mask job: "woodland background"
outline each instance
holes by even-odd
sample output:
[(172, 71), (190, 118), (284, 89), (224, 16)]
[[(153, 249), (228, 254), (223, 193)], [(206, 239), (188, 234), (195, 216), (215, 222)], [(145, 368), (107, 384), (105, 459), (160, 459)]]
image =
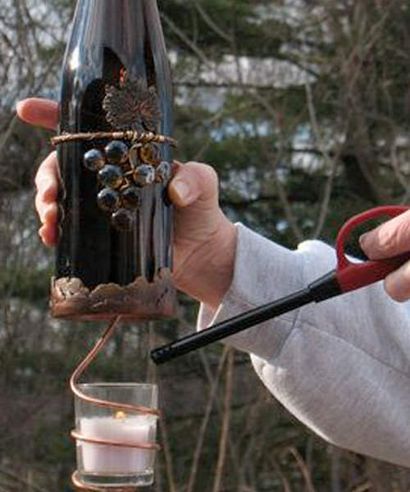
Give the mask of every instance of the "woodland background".
[[(305, 238), (320, 238), (332, 242), (338, 227), (352, 214), (383, 203), (408, 203), (410, 191), (410, 29), (410, 3), (406, 0), (161, 0), (160, 8), (175, 81), (176, 136), (181, 142), (178, 159), (202, 160), (214, 165), (221, 178), (221, 202), (227, 214), (290, 248)], [(74, 446), (67, 435), (73, 425), (72, 402), (66, 383), (72, 370), (103, 327), (54, 321), (47, 312), (48, 282), (52, 273), (52, 253), (40, 246), (33, 206), (33, 177), (38, 164), (50, 150), (47, 133), (20, 123), (15, 116), (15, 101), (30, 95), (57, 98), (62, 58), (74, 0), (0, 0), (0, 485), (0, 492), (70, 491), (69, 476), (75, 465)], [(217, 345), (155, 370), (147, 361), (147, 349), (187, 332), (193, 326), (197, 305), (182, 295), (180, 317), (167, 324), (150, 323), (121, 330), (104, 356), (91, 369), (92, 377), (108, 380), (157, 380), (161, 387), (164, 413), (160, 439), (164, 446), (158, 460), (156, 492), (373, 491), (410, 491), (410, 471), (337, 449), (320, 440), (299, 423), (269, 395), (252, 370), (247, 356)]]

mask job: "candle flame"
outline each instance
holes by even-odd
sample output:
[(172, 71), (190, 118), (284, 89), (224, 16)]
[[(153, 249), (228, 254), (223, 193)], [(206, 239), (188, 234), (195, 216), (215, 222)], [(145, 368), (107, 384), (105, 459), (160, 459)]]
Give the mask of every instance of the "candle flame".
[(120, 419), (122, 420), (126, 418), (127, 416), (127, 414), (123, 411), (117, 411), (114, 416), (115, 419)]

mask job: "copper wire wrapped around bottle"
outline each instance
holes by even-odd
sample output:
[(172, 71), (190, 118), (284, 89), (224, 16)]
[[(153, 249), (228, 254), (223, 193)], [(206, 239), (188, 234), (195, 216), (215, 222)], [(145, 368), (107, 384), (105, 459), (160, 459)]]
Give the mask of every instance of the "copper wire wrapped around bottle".
[[(85, 394), (78, 388), (78, 382), (80, 378), (99, 353), (105, 346), (112, 336), (120, 321), (121, 317), (115, 317), (103, 334), (98, 340), (92, 349), (76, 368), (70, 378), (70, 387), (72, 392), (78, 399), (99, 407), (109, 408), (116, 412), (123, 411), (145, 415), (161, 416), (159, 410), (140, 405), (136, 405), (121, 403), (95, 398)], [(155, 442), (136, 442), (132, 444), (114, 440), (96, 438), (85, 435), (76, 430), (72, 430), (71, 435), (76, 441), (80, 441), (97, 445), (111, 446), (115, 447), (132, 448), (148, 450), (159, 450), (162, 448)], [(85, 484), (81, 480), (78, 471), (75, 471), (72, 476), (72, 481), (75, 487), (80, 490), (99, 491), (109, 490), (112, 492), (133, 492), (137, 489), (134, 487), (115, 488), (111, 487), (107, 488)]]
[(104, 132), (80, 133), (70, 134), (72, 133), (65, 133), (55, 137), (51, 138), (51, 143), (54, 145), (59, 145), (63, 143), (75, 141), (89, 141), (101, 139), (112, 139), (127, 140), (136, 143), (150, 143), (169, 144), (175, 148), (177, 145), (177, 141), (171, 137), (150, 132), (141, 132), (129, 130), (130, 131)]

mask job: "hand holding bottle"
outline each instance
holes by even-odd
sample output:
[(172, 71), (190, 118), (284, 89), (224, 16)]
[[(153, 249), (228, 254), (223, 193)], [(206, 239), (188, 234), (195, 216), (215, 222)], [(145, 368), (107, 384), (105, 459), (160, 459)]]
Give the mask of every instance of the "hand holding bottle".
[[(173, 276), (176, 287), (191, 296), (214, 307), (218, 305), (230, 285), (232, 278), (236, 239), (235, 226), (225, 217), (218, 204), (218, 178), (213, 168), (204, 164), (191, 162), (184, 165), (177, 163), (175, 175), (169, 185), (168, 192), (171, 199), (176, 208), (174, 250), (174, 271)], [(37, 189), (36, 208), (42, 225), (39, 232), (43, 242), (48, 246), (55, 246), (57, 239), (57, 218), (58, 166), (56, 153), (52, 152), (42, 163), (37, 173), (35, 181)], [(55, 129), (58, 119), (58, 108), (56, 102), (35, 98), (22, 101), (18, 104), (17, 111), (20, 118), (28, 123), (50, 129)]]

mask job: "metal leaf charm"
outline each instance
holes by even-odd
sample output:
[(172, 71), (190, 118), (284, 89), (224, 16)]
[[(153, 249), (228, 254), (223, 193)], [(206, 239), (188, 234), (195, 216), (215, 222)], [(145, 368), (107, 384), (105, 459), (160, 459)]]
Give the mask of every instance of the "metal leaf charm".
[(112, 86), (107, 86), (106, 91), (106, 95), (103, 101), (103, 108), (106, 112), (106, 119), (115, 129), (122, 130), (136, 130), (141, 132), (146, 131), (156, 132), (160, 121), (161, 115), (157, 93), (154, 87), (147, 88), (145, 83), (142, 79), (132, 80), (127, 77), (119, 88)]

